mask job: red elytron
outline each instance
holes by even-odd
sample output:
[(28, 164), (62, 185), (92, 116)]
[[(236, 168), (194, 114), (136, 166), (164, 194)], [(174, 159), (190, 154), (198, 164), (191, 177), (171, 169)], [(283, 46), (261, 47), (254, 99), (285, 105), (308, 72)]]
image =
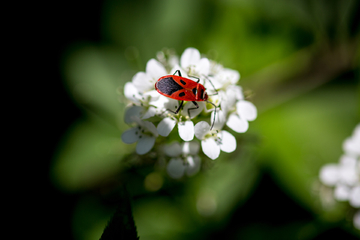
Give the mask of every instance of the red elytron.
[[(179, 112), (183, 104), (183, 101), (192, 101), (195, 107), (188, 109), (188, 114), (190, 118), (190, 111), (199, 108), (199, 107), (196, 101), (205, 101), (211, 104), (215, 107), (214, 119), (211, 130), (215, 121), (216, 107), (213, 103), (208, 101), (208, 96), (205, 87), (199, 83), (200, 79), (196, 82), (190, 79), (182, 77), (179, 69), (172, 75), (167, 75), (160, 78), (158, 80), (155, 84), (155, 88), (160, 94), (170, 98), (175, 99), (181, 101), (180, 105), (175, 112), (169, 109), (167, 110), (176, 114)], [(177, 72), (179, 75), (175, 75)], [(208, 81), (212, 84), (210, 80)], [(216, 89), (214, 88), (217, 93)]]

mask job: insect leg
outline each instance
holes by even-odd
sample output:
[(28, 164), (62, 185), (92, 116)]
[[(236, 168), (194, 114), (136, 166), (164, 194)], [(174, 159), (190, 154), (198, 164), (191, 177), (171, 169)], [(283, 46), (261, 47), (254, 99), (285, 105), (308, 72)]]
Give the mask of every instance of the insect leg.
[(211, 131), (213, 127), (215, 122), (216, 116), (215, 118), (216, 114), (216, 108), (217, 108), (215, 104), (209, 101), (205, 101), (208, 103), (212, 104), (213, 105), (215, 109), (214, 108), (215, 114), (214, 112), (213, 122), (211, 127), (210, 129)]
[(175, 111), (168, 109), (166, 110), (171, 112), (173, 112), (171, 113), (177, 114), (180, 110), (182, 106), (184, 101), (181, 101), (180, 105), (179, 106), (176, 111)]
[(179, 75), (181, 77), (182, 77), (181, 74), (180, 70), (176, 70), (174, 74), (172, 75), (176, 75), (177, 71)]
[(191, 102), (196, 106), (193, 108), (189, 108), (188, 111), (189, 118), (191, 119), (190, 112), (190, 110), (198, 109), (199, 107), (199, 105), (194, 101)]
[(200, 81), (200, 78), (193, 76), (188, 75), (190, 76), (188, 77), (196, 78), (197, 79), (197, 83), (201, 82)]
[(211, 95), (208, 96), (218, 95), (218, 92), (211, 81), (208, 77), (204, 76), (210, 83), (215, 91), (215, 93)]

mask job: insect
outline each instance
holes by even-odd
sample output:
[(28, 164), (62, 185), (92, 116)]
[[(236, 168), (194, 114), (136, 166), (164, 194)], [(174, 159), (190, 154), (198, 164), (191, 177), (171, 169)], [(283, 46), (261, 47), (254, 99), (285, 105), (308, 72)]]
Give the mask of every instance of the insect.
[[(187, 78), (182, 77), (180, 70), (176, 70), (173, 75), (167, 75), (160, 78), (158, 80), (155, 84), (155, 88), (160, 94), (169, 98), (175, 99), (181, 101), (179, 106), (175, 112), (169, 109), (166, 109), (176, 114), (180, 111), (184, 101), (191, 101), (196, 106), (188, 109), (188, 114), (190, 118), (190, 111), (200, 108), (196, 101), (205, 101), (211, 104), (215, 107), (214, 119), (210, 130), (212, 129), (215, 122), (216, 108), (215, 104), (209, 101), (208, 100), (208, 95), (204, 86), (199, 83), (200, 79), (196, 77), (197, 82)], [(214, 88), (217, 95), (217, 91), (209, 79), (208, 80)], [(178, 73), (178, 75), (175, 74)]]

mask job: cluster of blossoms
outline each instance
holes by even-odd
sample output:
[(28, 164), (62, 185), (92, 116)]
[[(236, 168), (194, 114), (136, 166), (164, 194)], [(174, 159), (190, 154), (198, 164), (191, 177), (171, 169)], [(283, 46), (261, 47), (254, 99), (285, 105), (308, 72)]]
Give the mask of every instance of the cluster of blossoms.
[(334, 187), (333, 196), (336, 200), (341, 201), (348, 201), (351, 206), (358, 209), (353, 218), (354, 224), (356, 228), (360, 229), (360, 124), (358, 124), (354, 131), (353, 135), (345, 140), (343, 146), (344, 154), (340, 158), (339, 164), (327, 164), (321, 168), (320, 173), (320, 179), (323, 184), (330, 187)]
[[(179, 178), (185, 174), (192, 175), (199, 171), (201, 161), (198, 153), (200, 148), (199, 141), (193, 140), (195, 136), (201, 143), (201, 148), (204, 154), (213, 160), (219, 157), (221, 151), (230, 153), (236, 149), (236, 139), (231, 133), (223, 129), (225, 125), (229, 128), (238, 133), (246, 132), (249, 126), (248, 122), (257, 119), (257, 109), (252, 103), (245, 100), (241, 87), (236, 85), (241, 76), (237, 71), (225, 68), (220, 64), (201, 56), (199, 50), (192, 48), (187, 48), (179, 59), (176, 55), (166, 52), (159, 52), (156, 59), (151, 59), (147, 62), (146, 71), (135, 74), (131, 82), (125, 83), (124, 94), (131, 103), (125, 113), (125, 122), (133, 127), (122, 134), (122, 141), (129, 144), (137, 142), (136, 149), (137, 154), (144, 154), (150, 151), (156, 143), (163, 144), (162, 152), (170, 158), (167, 168), (168, 174), (174, 178)], [(214, 103), (217, 107), (202, 101), (197, 102), (200, 108), (191, 110), (191, 118), (188, 113), (188, 108), (194, 108), (194, 104), (190, 101), (185, 103), (178, 114), (172, 113), (179, 107), (179, 101), (161, 95), (155, 89), (155, 84), (160, 77), (167, 75), (173, 75), (178, 69), (183, 77), (196, 81), (194, 77), (200, 78), (200, 83), (204, 85), (209, 96), (208, 101)], [(174, 143), (169, 145), (169, 140), (174, 139), (175, 134), (183, 143)], [(177, 134), (175, 129), (177, 126)]]

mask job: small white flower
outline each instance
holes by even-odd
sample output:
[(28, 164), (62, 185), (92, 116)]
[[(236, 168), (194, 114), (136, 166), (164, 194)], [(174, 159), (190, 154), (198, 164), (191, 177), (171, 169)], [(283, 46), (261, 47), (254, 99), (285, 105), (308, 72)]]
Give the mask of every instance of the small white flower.
[[(161, 120), (157, 127), (158, 133), (162, 136), (167, 137), (176, 125), (177, 123), (179, 136), (185, 141), (189, 141), (193, 140), (194, 136), (194, 123), (188, 119), (188, 109), (193, 106), (192, 102), (187, 102), (181, 112), (175, 116), (170, 113), (170, 116), (165, 118)], [(179, 102), (171, 99), (163, 106), (167, 109), (177, 109)], [(205, 104), (199, 103), (199, 108), (191, 111), (191, 118), (196, 117), (202, 110)]]
[(121, 136), (121, 138), (124, 143), (131, 144), (137, 142), (136, 148), (136, 152), (141, 155), (146, 153), (150, 151), (153, 147), (155, 143), (155, 140), (158, 135), (157, 130), (154, 124), (148, 121), (141, 121), (141, 120), (137, 118), (133, 118), (133, 119), (138, 125), (124, 132)]
[(321, 168), (319, 176), (322, 183), (328, 186), (336, 186), (334, 185), (338, 182), (339, 176), (338, 164), (326, 164)]
[(220, 155), (220, 150), (228, 153), (233, 152), (236, 148), (236, 141), (235, 137), (228, 132), (224, 130), (219, 130), (214, 126), (213, 130), (210, 130), (210, 126), (206, 121), (201, 121), (195, 125), (195, 136), (202, 141), (201, 142), (202, 149), (205, 155), (214, 160)]
[[(196, 48), (186, 48), (179, 59), (171, 50), (157, 53), (157, 60), (151, 58), (146, 65), (146, 71), (137, 73), (133, 76), (132, 81), (125, 84), (124, 95), (134, 104), (125, 111), (125, 123), (130, 124), (136, 123), (137, 126), (123, 133), (122, 138), (125, 143), (132, 143), (137, 142), (136, 152), (142, 154), (149, 152), (155, 143), (155, 138), (159, 135), (163, 137), (158, 142), (164, 141), (172, 133), (174, 128), (177, 127), (178, 134), (183, 141), (188, 142), (193, 140), (195, 135), (200, 140), (203, 152), (212, 159), (219, 157), (220, 151), (231, 152), (236, 149), (236, 138), (227, 131), (222, 130), (225, 124), (236, 132), (246, 132), (249, 126), (248, 121), (254, 120), (257, 116), (257, 111), (254, 105), (244, 99), (241, 87), (236, 85), (240, 78), (239, 72), (224, 67), (202, 56)], [(155, 89), (155, 83), (162, 76), (174, 74), (178, 69), (183, 77), (188, 78), (194, 81), (197, 77), (205, 87), (208, 95), (208, 103), (197, 101), (198, 108), (190, 101), (184, 101), (183, 107), (179, 108), (180, 101), (168, 98), (158, 93)], [(197, 169), (189, 166), (196, 166), (199, 161), (199, 156), (188, 154), (185, 158), (184, 153), (173, 157), (167, 166), (171, 169), (178, 169), (178, 175), (182, 176), (185, 171), (189, 174)], [(181, 161), (188, 163), (187, 167), (182, 167)], [(210, 120), (211, 124), (201, 121), (206, 118)], [(151, 122), (143, 121), (149, 118)], [(213, 123), (213, 130), (209, 129)], [(173, 113), (178, 109), (177, 115)], [(154, 124), (157, 126), (154, 130)]]
[(360, 173), (357, 168), (357, 164), (358, 162), (355, 158), (344, 155), (340, 158), (339, 171), (339, 177), (338, 181), (349, 186), (352, 186), (357, 185), (355, 184), (359, 182), (359, 173)]
[(334, 197), (339, 201), (345, 201), (349, 200), (349, 197), (351, 189), (349, 186), (343, 184), (339, 184), (335, 187), (334, 192)]
[[(339, 201), (348, 201), (351, 206), (355, 208), (360, 208), (360, 124), (358, 124), (354, 131), (353, 135), (345, 140), (343, 144), (343, 147), (345, 154), (341, 156), (338, 164), (327, 164), (320, 169), (319, 177), (322, 183), (328, 186), (334, 186), (334, 198)], [(360, 210), (354, 215), (354, 226), (360, 230)]]
[(196, 75), (198, 76), (205, 75), (205, 76), (209, 74), (210, 70), (210, 61), (206, 58), (201, 58), (200, 52), (197, 49), (193, 48), (187, 48), (183, 53), (180, 59), (181, 68), (185, 70), (187, 74), (192, 76)]
[(124, 93), (125, 97), (134, 103), (143, 106), (145, 109), (142, 115), (141, 119), (147, 119), (154, 116), (158, 113), (161, 108), (156, 108), (156, 104), (161, 96), (154, 88), (155, 82), (162, 76), (166, 75), (167, 73), (164, 67), (161, 63), (154, 59), (150, 59), (146, 66), (146, 72), (139, 72), (132, 77), (132, 82), (127, 82), (124, 87)]
[(146, 68), (146, 72), (139, 72), (135, 74), (132, 80), (132, 82), (137, 89), (141, 92), (143, 93), (145, 92), (154, 90), (154, 85), (155, 83), (159, 78), (168, 74), (165, 68), (161, 63), (154, 59), (150, 59), (147, 63)]
[(137, 121), (137, 119), (141, 118), (145, 110), (143, 107), (134, 105), (135, 106), (131, 106), (127, 108), (126, 108), (124, 117), (124, 121), (126, 124), (130, 124)]
[(352, 186), (359, 182), (359, 171), (357, 167), (357, 163), (358, 161), (354, 158), (345, 155), (341, 157), (340, 162), (339, 164), (327, 164), (321, 168), (320, 173), (320, 179), (324, 184), (329, 186), (333, 186), (337, 184), (342, 184), (350, 186)]
[(257, 115), (257, 110), (255, 106), (252, 103), (245, 100), (241, 100), (236, 102), (236, 111), (230, 114), (227, 123), (226, 121), (226, 125), (236, 132), (241, 133), (245, 132), (247, 131), (249, 126), (248, 121), (252, 121), (256, 119)]
[[(216, 88), (214, 89), (224, 90), (228, 89), (230, 85), (234, 86), (239, 81), (240, 77), (240, 75), (238, 71), (230, 69), (224, 68), (219, 64), (218, 64), (217, 68), (214, 74), (210, 77), (209, 78), (211, 81), (211, 83), (206, 81), (205, 86), (208, 89), (213, 89), (212, 85)], [(211, 72), (214, 72), (212, 69)]]
[(226, 115), (228, 115), (228, 118), (226, 122), (226, 125), (233, 130), (239, 133), (246, 132), (249, 126), (248, 121), (252, 121), (256, 119), (257, 115), (257, 110), (255, 106), (250, 102), (246, 101), (243, 96), (241, 87), (233, 85), (229, 85), (225, 91), (218, 91), (221, 99), (221, 108)]
[(168, 156), (172, 157), (169, 162), (167, 166), (167, 171), (169, 175), (173, 178), (177, 179), (182, 177), (186, 172), (186, 175), (191, 176), (195, 175), (200, 169), (201, 160), (197, 154), (199, 150), (199, 144), (196, 142), (186, 142), (181, 145), (178, 143), (174, 143), (170, 145), (165, 146), (164, 151)]
[(144, 93), (139, 92), (137, 88), (135, 87), (133, 83), (129, 82), (125, 84), (124, 92), (126, 97), (134, 103), (139, 104), (144, 108), (142, 116), (142, 119), (146, 119), (151, 117), (155, 115), (157, 111), (155, 107), (154, 106), (158, 101), (160, 97), (158, 93), (155, 90)]
[(157, 127), (158, 133), (162, 136), (167, 137), (173, 129), (177, 123), (179, 136), (185, 141), (189, 141), (193, 140), (194, 134), (194, 124), (193, 122), (189, 120), (182, 122), (178, 122), (175, 120), (169, 117), (162, 119), (161, 121), (158, 125)]

